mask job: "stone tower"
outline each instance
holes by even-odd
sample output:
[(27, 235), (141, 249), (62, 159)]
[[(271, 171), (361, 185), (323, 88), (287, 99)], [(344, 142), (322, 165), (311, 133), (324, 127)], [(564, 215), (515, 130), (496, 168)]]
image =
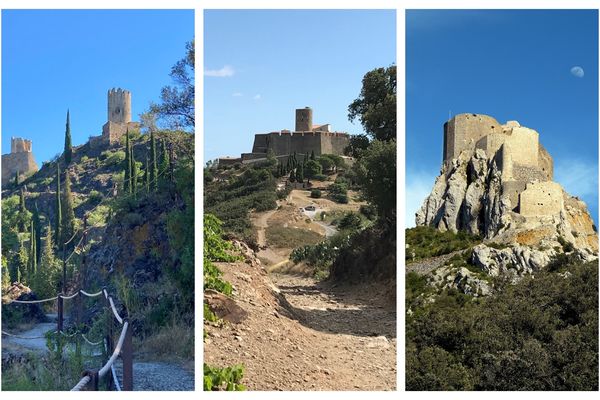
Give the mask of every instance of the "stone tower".
[(127, 123), (131, 122), (131, 93), (128, 91), (120, 88), (116, 89), (114, 88), (108, 91), (108, 121), (118, 123)]
[(312, 125), (313, 127), (312, 118), (312, 110), (310, 107), (306, 107), (302, 109), (296, 109), (296, 113), (295, 132), (303, 132), (312, 131)]
[(32, 141), (26, 139), (15, 137), (11, 137), (11, 153), (2, 155), (2, 174), (1, 181), (2, 185), (5, 185), (13, 179), (18, 171), (20, 176), (27, 175), (38, 170), (38, 166), (34, 158), (32, 151)]

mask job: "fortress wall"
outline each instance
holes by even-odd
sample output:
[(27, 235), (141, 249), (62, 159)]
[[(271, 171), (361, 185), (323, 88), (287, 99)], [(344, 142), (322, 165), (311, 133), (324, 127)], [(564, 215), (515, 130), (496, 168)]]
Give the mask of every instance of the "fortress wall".
[(32, 142), (29, 140), (21, 138), (17, 138), (13, 137), (12, 139), (11, 137), (11, 153), (26, 152), (31, 152), (32, 150)]
[(262, 153), (260, 152), (266, 153), (267, 147), (267, 137), (271, 136), (269, 134), (256, 134), (254, 137), (254, 141), (252, 149), (253, 154), (254, 153)]
[(18, 153), (13, 153), (2, 155), (1, 160), (2, 171), (1, 184), (5, 185), (13, 179), (17, 171), (21, 174), (27, 174), (38, 170), (38, 166), (31, 152), (16, 152)]
[(349, 142), (349, 138), (340, 136), (332, 136), (323, 140), (322, 145), (322, 149), (321, 154), (329, 154), (344, 155), (344, 149), (348, 146)]
[(509, 146), (511, 155), (514, 163), (524, 165), (536, 167), (538, 166), (539, 136), (535, 130), (523, 127), (514, 127), (511, 132), (506, 138), (506, 142)]
[(539, 144), (538, 161), (538, 166), (546, 176), (546, 180), (551, 181), (553, 180), (553, 159), (540, 142)]
[(512, 175), (514, 179), (519, 181), (530, 182), (535, 180), (543, 182), (543, 181), (547, 181), (547, 176), (540, 168), (530, 166), (513, 163), (513, 168)]
[(537, 216), (550, 216), (559, 214), (563, 205), (563, 192), (561, 187), (558, 183), (548, 181), (544, 182), (538, 182), (528, 183), (526, 189), (520, 194), (519, 203), (519, 213), (524, 216), (528, 217)]
[(513, 211), (518, 211), (519, 201), (519, 196), (526, 188), (528, 182), (510, 180), (512, 181), (503, 181), (502, 186), (502, 196), (508, 196), (511, 202), (511, 206)]
[(483, 137), (489, 134), (496, 133), (502, 133), (502, 126), (492, 117), (480, 114), (459, 114), (452, 118), (445, 126), (445, 144), (446, 144), (444, 161), (448, 161), (457, 157), (464, 150), (470, 150), (475, 149), (476, 143)]
[(476, 149), (481, 149), (485, 151), (488, 158), (492, 158), (504, 143), (507, 136), (501, 133), (492, 133), (478, 140), (476, 144)]

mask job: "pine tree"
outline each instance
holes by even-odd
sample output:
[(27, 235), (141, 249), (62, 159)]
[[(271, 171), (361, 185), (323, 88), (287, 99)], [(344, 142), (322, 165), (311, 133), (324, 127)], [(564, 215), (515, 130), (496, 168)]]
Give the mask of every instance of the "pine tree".
[(55, 235), (57, 244), (61, 242), (62, 238), (62, 231), (61, 233), (62, 225), (62, 216), (61, 195), (60, 172), (60, 167), (57, 161), (57, 172), (56, 179), (57, 183), (55, 211), (56, 219), (55, 224)]
[(124, 168), (125, 169), (124, 180), (125, 191), (126, 195), (130, 195), (132, 193), (131, 176), (131, 150), (129, 138), (129, 133), (127, 128), (126, 133), (126, 138), (125, 151), (126, 157), (124, 163), (125, 163)]
[(149, 177), (150, 183), (152, 190), (157, 190), (157, 182), (158, 170), (157, 157), (156, 140), (153, 129), (151, 131), (151, 137), (150, 160), (150, 173)]
[(70, 175), (68, 170), (66, 170), (65, 173), (64, 191), (62, 201), (62, 243), (63, 243), (71, 239), (72, 236), (75, 232), (75, 216), (74, 211), (72, 194), (71, 192)]
[(67, 166), (71, 163), (72, 157), (72, 146), (71, 139), (70, 124), (70, 120), (69, 109), (67, 112), (66, 127), (65, 138), (64, 149), (64, 153), (65, 165)]

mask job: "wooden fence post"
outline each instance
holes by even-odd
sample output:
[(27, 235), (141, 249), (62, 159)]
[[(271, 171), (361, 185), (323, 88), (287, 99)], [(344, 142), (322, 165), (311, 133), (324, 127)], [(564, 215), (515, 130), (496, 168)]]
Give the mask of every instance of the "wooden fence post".
[(123, 321), (128, 323), (128, 325), (122, 349), (121, 356), (123, 363), (123, 391), (133, 391), (133, 357), (132, 334), (133, 328), (129, 319), (127, 318)]
[[(104, 361), (108, 361), (113, 352), (114, 347), (113, 338), (113, 325), (114, 325), (112, 312), (110, 302), (108, 298), (108, 293), (105, 287), (103, 287), (103, 293), (105, 297), (105, 308), (107, 316), (106, 337), (106, 341), (107, 349), (106, 347), (107, 355), (107, 359)], [(112, 373), (107, 373), (107, 381), (106, 383), (108, 391), (112, 390), (113, 384)]]
[(62, 293), (59, 293), (57, 300), (57, 311), (58, 315), (57, 318), (57, 330), (59, 333), (63, 331), (63, 302)]

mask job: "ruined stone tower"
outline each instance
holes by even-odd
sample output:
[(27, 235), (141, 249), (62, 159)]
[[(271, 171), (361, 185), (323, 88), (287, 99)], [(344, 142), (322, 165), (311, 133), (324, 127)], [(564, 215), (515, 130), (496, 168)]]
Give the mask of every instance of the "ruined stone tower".
[(97, 139), (92, 139), (90, 144), (112, 145), (119, 144), (121, 137), (128, 131), (137, 131), (140, 127), (139, 122), (131, 122), (131, 92), (120, 88), (113, 88), (108, 91), (107, 112), (108, 121), (104, 124), (101, 137)]
[(296, 113), (295, 130), (297, 132), (305, 132), (312, 131), (312, 125), (313, 127), (312, 118), (312, 110), (310, 107), (306, 107), (303, 109), (296, 109)]
[(131, 92), (119, 88), (114, 90), (114, 88), (108, 91), (108, 121), (119, 123), (126, 123), (131, 122)]
[(13, 137), (11, 139), (11, 153), (9, 154), (2, 155), (2, 176), (1, 181), (3, 186), (12, 180), (17, 172), (21, 175), (25, 175), (38, 170), (38, 166), (33, 156), (32, 149), (32, 142), (26, 139)]

